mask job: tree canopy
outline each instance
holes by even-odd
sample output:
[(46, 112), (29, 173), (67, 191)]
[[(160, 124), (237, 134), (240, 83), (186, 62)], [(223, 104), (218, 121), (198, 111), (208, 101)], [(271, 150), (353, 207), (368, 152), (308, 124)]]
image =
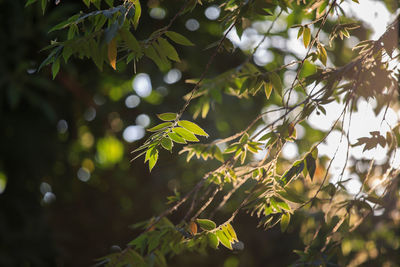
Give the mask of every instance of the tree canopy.
[[(54, 39), (43, 50), (47, 57), (39, 63), (25, 63), (18, 68), (29, 73), (15, 71), (2, 81), (7, 88), (4, 112), (9, 121), (17, 119), (4, 135), (10, 137), (17, 131), (16, 143), (25, 131), (15, 128), (32, 117), (44, 115), (43, 124), (56, 125), (57, 133), (46, 130), (49, 144), (43, 143), (43, 155), (50, 158), (52, 168), (38, 167), (39, 159), (32, 159), (34, 187), (40, 185), (43, 206), (59, 205), (51, 221), (63, 220), (62, 207), (72, 207), (84, 183), (94, 188), (89, 198), (115, 197), (126, 214), (135, 214), (133, 232), (121, 232), (125, 243), (112, 247), (111, 253), (98, 248), (98, 266), (185, 266), (189, 265), (234, 266), (288, 265), (297, 266), (358, 266), (399, 266), (400, 227), (399, 200), (400, 134), (398, 94), (399, 76), (399, 9), (397, 1), (317, 0), (257, 0), (117, 1), (85, 0), (70, 3), (66, 1), (28, 0), (25, 5), (27, 12), (35, 13), (40, 21), (51, 20), (40, 38)], [(374, 30), (352, 12), (367, 3), (380, 7), (391, 16), (380, 36), (372, 36)], [(0, 178), (8, 182), (3, 196), (12, 199), (12, 181), (25, 181), (24, 171), (17, 168), (11, 158), (1, 158)], [(27, 103), (40, 113), (24, 115), (19, 103)], [(58, 83), (70, 92), (66, 102), (60, 95)], [(40, 140), (40, 127), (38, 131), (31, 139)], [(113, 209), (112, 201), (100, 200), (98, 205), (106, 202)], [(64, 178), (77, 175), (75, 183)], [(84, 218), (83, 213), (76, 218), (75, 224)], [(5, 144), (8, 154), (14, 148)], [(91, 209), (102, 209), (93, 202)], [(42, 143), (29, 145), (41, 149)], [(11, 63), (19, 59), (9, 55)], [(108, 239), (113, 240), (112, 230)]]

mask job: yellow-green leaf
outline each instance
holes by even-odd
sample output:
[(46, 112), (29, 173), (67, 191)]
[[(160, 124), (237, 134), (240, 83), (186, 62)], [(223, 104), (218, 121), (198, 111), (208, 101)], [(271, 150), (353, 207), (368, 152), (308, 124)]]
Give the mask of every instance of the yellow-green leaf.
[(302, 25), (299, 29), (297, 37), (298, 40), (299, 38), (303, 33), (304, 31), (304, 27)]
[(205, 136), (208, 137), (209, 135), (200, 127), (196, 124), (192, 122), (185, 120), (180, 120), (179, 122), (178, 120), (178, 125), (184, 128), (197, 135)]
[(167, 150), (171, 151), (173, 146), (173, 143), (170, 138), (162, 138), (161, 143), (162, 147), (166, 149)]
[(226, 235), (223, 230), (218, 230), (217, 232), (216, 230), (216, 235), (221, 243), (223, 245), (229, 249), (232, 250), (232, 246), (231, 243)]
[(134, 13), (133, 23), (135, 30), (136, 30), (139, 23), (139, 21), (141, 14), (141, 8), (140, 1), (138, 0), (133, 0), (134, 5), (135, 9), (135, 15)]
[(290, 214), (282, 214), (280, 224), (282, 233), (283, 232), (285, 232), (289, 224), (290, 220)]
[(149, 167), (150, 173), (151, 171), (154, 167), (158, 159), (158, 151), (156, 148), (154, 154), (153, 152), (149, 159)]
[(234, 229), (230, 223), (227, 224), (227, 225), (222, 228), (226, 229), (224, 230), (228, 232), (231, 237), (230, 241), (239, 241), (237, 237), (236, 233)]
[(307, 25), (305, 28), (304, 26), (303, 38), (303, 42), (305, 47), (307, 48), (310, 42), (311, 38), (311, 32), (309, 27), (308, 29)]
[(171, 139), (173, 141), (177, 143), (186, 144), (187, 142), (182, 137), (177, 134), (173, 132), (169, 132), (168, 135)]
[(176, 127), (172, 129), (174, 130), (173, 131), (179, 135), (184, 139), (188, 141), (198, 142), (199, 141), (195, 135), (191, 132), (185, 129), (185, 128), (180, 127)]
[(269, 99), (272, 91), (272, 84), (264, 81), (263, 83), (265, 94), (267, 99)]
[(177, 115), (176, 113), (163, 113), (161, 114), (157, 114), (157, 117), (162, 120), (165, 121), (172, 121), (176, 119)]
[(325, 66), (326, 66), (327, 60), (327, 53), (325, 49), (322, 45), (318, 45), (319, 57), (319, 58), (323, 64)]
[(149, 129), (148, 130), (148, 131), (153, 132), (155, 132), (168, 127), (173, 125), (173, 123), (171, 122), (164, 122), (166, 123), (162, 123), (153, 127)]

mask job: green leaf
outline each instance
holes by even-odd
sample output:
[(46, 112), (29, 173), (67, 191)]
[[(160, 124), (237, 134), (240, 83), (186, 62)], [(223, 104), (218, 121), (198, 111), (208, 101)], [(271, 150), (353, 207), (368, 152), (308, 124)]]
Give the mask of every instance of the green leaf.
[(124, 28), (120, 31), (122, 39), (125, 41), (128, 48), (137, 53), (141, 53), (141, 48), (139, 43), (132, 33), (126, 28)]
[(166, 128), (173, 125), (173, 123), (171, 122), (165, 122), (148, 129), (148, 131), (152, 132), (156, 132)]
[(165, 63), (158, 54), (155, 49), (152, 45), (150, 45), (144, 50), (144, 54), (154, 62), (161, 71), (164, 71), (168, 69), (169, 68), (168, 64)]
[(165, 136), (161, 141), (162, 148), (163, 147), (167, 150), (171, 151), (173, 146), (173, 143), (170, 138), (165, 138)]
[(38, 1), (36, 0), (27, 0), (25, 6), (26, 7), (27, 7), (36, 2)]
[(47, 0), (42, 0), (41, 2), (41, 6), (43, 14), (45, 13), (46, 6), (47, 4)]
[(207, 219), (196, 219), (196, 221), (201, 228), (206, 231), (208, 231), (212, 230), (216, 228), (216, 226), (215, 222), (212, 221)]
[(88, 7), (90, 7), (90, 0), (83, 0), (84, 4)]
[(307, 48), (310, 42), (311, 38), (311, 33), (310, 29), (306, 26), (304, 28), (303, 37), (303, 41), (305, 48)]
[(192, 42), (182, 35), (178, 33), (171, 31), (167, 31), (165, 34), (166, 36), (176, 43), (179, 44), (187, 46), (194, 46), (194, 44)]
[(60, 67), (60, 61), (58, 58), (52, 65), (52, 74), (53, 80), (54, 80), (59, 71)]
[(163, 64), (161, 69), (160, 70), (164, 72), (165, 71), (170, 69), (171, 68), (171, 64), (169, 60), (168, 59), (168, 54), (166, 53), (158, 42), (153, 42), (153, 44), (152, 44), (155, 50), (159, 56), (160, 59), (162, 63)]
[(282, 93), (283, 87), (281, 80), (278, 74), (274, 72), (270, 72), (272, 73), (268, 73), (269, 78), (277, 94), (282, 97)]
[(186, 144), (187, 142), (182, 137), (177, 134), (173, 132), (169, 132), (168, 135), (174, 142), (182, 144)]
[(197, 135), (205, 136), (208, 137), (209, 135), (200, 127), (196, 124), (192, 122), (185, 120), (180, 120), (179, 122), (178, 120), (178, 125), (184, 128)]
[(60, 45), (58, 47), (54, 48), (48, 56), (41, 64), (38, 69), (39, 72), (44, 66), (45, 66), (53, 62), (57, 59), (61, 52), (64, 46)]
[(163, 113), (161, 114), (157, 114), (157, 116), (160, 120), (167, 121), (172, 121), (176, 119), (177, 115), (176, 113)]
[(132, 249), (127, 249), (124, 255), (127, 260), (127, 261), (134, 262), (136, 267), (143, 267), (147, 266), (144, 260), (141, 255)]
[(180, 58), (179, 58), (178, 54), (173, 46), (165, 39), (161, 37), (157, 39), (165, 55), (172, 60), (177, 61), (175, 62), (180, 62)]
[(219, 244), (219, 240), (216, 234), (212, 233), (208, 233), (207, 236), (210, 247), (213, 247), (211, 248), (217, 249)]
[(280, 224), (282, 233), (283, 232), (285, 232), (290, 222), (290, 214), (282, 214)]

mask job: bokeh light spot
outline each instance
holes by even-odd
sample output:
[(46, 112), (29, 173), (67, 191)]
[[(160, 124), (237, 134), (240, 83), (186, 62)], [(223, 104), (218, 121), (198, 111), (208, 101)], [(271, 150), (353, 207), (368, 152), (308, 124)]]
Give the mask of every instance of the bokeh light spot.
[(58, 132), (62, 134), (67, 132), (68, 128), (68, 122), (67, 124), (66, 120), (60, 120), (59, 122), (58, 120), (57, 127)]
[(171, 69), (164, 77), (164, 81), (168, 84), (172, 84), (177, 82), (181, 79), (182, 75), (182, 73), (177, 69)]
[(152, 87), (150, 77), (148, 74), (144, 73), (140, 73), (136, 75), (132, 82), (132, 86), (133, 88), (136, 92), (138, 96), (142, 97), (146, 97), (150, 95), (152, 90)]
[(84, 113), (84, 117), (86, 121), (91, 121), (95, 119), (96, 115), (96, 111), (93, 107), (89, 107)]
[(160, 20), (164, 19), (166, 15), (166, 12), (163, 8), (159, 7), (155, 7), (150, 10), (150, 17), (151, 17), (155, 19)]
[(118, 162), (122, 160), (123, 155), (124, 151), (124, 148), (122, 144), (119, 140), (112, 136), (108, 136), (110, 137), (101, 138), (97, 143), (97, 153), (96, 158), (99, 163), (103, 166), (106, 167), (111, 166)]
[(138, 106), (140, 103), (140, 98), (138, 96), (134, 95), (131, 95), (126, 98), (125, 103), (126, 107), (130, 108), (134, 108)]
[(219, 7), (213, 5), (213, 6), (208, 7), (205, 11), (205, 16), (210, 20), (215, 20), (219, 17), (220, 13), (220, 8), (217, 8)]
[(139, 140), (144, 137), (145, 133), (145, 131), (143, 127), (138, 125), (130, 125), (132, 126), (128, 126), (123, 132), (123, 138), (128, 142), (133, 142)]
[(149, 126), (150, 122), (150, 117), (146, 114), (142, 114), (138, 115), (138, 116), (135, 121), (137, 125), (139, 125), (145, 128), (148, 126)]
[(90, 177), (90, 173), (89, 170), (84, 167), (82, 167), (78, 170), (77, 175), (78, 179), (83, 182), (85, 182), (89, 181)]
[(188, 19), (185, 24), (185, 26), (188, 30), (193, 31), (194, 31), (198, 30), (200, 26), (199, 22), (195, 19)]

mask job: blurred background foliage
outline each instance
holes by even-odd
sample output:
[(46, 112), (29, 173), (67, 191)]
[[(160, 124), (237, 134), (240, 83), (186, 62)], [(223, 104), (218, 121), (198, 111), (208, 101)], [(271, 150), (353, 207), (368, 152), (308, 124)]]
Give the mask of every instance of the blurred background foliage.
[[(223, 31), (218, 20), (206, 18), (205, 11), (210, 5), (206, 3), (178, 18), (171, 30), (182, 33), (196, 45), (196, 52), (190, 47), (177, 47), (182, 62), (174, 63), (172, 72), (161, 73), (155, 64), (148, 59), (141, 60), (136, 67), (136, 76), (132, 65), (119, 61), (117, 73), (107, 65), (101, 73), (91, 61), (71, 58), (69, 64), (62, 66), (57, 77), (52, 80), (50, 67), (35, 72), (47, 53), (39, 51), (51, 41), (62, 37), (63, 33), (47, 32), (53, 26), (71, 15), (88, 8), (79, 1), (62, 1), (58, 6), (51, 2), (44, 16), (39, 5), (24, 8), (25, 0), (1, 0), (0, 5), (0, 50), (2, 54), (0, 62), (0, 150), (0, 266), (87, 266), (95, 263), (95, 259), (111, 252), (112, 245), (123, 247), (140, 232), (128, 226), (144, 220), (165, 210), (168, 195), (173, 195), (175, 190), (186, 192), (191, 189), (199, 177), (217, 165), (199, 160), (186, 163), (186, 158), (175, 153), (162, 152), (160, 161), (150, 175), (148, 169), (140, 159), (131, 163), (131, 151), (138, 147), (144, 134), (144, 129), (157, 123), (155, 114), (179, 110), (185, 102), (182, 97), (193, 88), (183, 81), (200, 76), (213, 50), (204, 48), (219, 39)], [(321, 214), (315, 214), (315, 218), (299, 213), (294, 217), (288, 233), (282, 234), (278, 226), (266, 232), (257, 228), (257, 219), (243, 214), (239, 215), (240, 224), (235, 227), (245, 245), (244, 251), (234, 254), (222, 248), (203, 255), (196, 253), (186, 253), (170, 260), (170, 266), (287, 266), (297, 258), (291, 251), (303, 248), (303, 240), (299, 239), (299, 233), (307, 240), (315, 226), (315, 222)], [(382, 266), (386, 262), (399, 263), (399, 224), (392, 221), (390, 214), (384, 214), (378, 218), (374, 217), (343, 241), (341, 249), (344, 255), (363, 253), (360, 257), (368, 257), (368, 266)], [(267, 100), (261, 96), (243, 99), (224, 95), (222, 105), (212, 101), (209, 116), (203, 120), (200, 115), (196, 122), (208, 131), (212, 139), (228, 136), (245, 128), (251, 118), (257, 117)], [(136, 37), (142, 41), (154, 31), (166, 25), (181, 7), (183, 1), (173, 0), (167, 1), (149, 0), (142, 3), (142, 15)], [(230, 53), (226, 51), (219, 54), (208, 72), (210, 78), (242, 63), (247, 56), (239, 48)], [(353, 55), (349, 47), (338, 42), (329, 53), (335, 65), (346, 64)], [(314, 142), (323, 136), (322, 132), (304, 124), (306, 134), (297, 143), (300, 153), (307, 151)], [(286, 51), (271, 47), (273, 58), (265, 67), (269, 69), (283, 65)], [(302, 21), (301, 13), (294, 12), (286, 17), (287, 24), (279, 35), (286, 39), (285, 28)], [(151, 88), (135, 91), (132, 87), (135, 78), (150, 79)], [(363, 27), (351, 32), (361, 40), (368, 38), (369, 28)], [(374, 257), (377, 249), (385, 251), (385, 258)], [(179, 220), (183, 214), (178, 211), (170, 220)], [(384, 1), (390, 9), (395, 1)], [(226, 214), (235, 209), (227, 207)], [(183, 118), (191, 119), (189, 112)], [(328, 24), (326, 31), (334, 26)]]

